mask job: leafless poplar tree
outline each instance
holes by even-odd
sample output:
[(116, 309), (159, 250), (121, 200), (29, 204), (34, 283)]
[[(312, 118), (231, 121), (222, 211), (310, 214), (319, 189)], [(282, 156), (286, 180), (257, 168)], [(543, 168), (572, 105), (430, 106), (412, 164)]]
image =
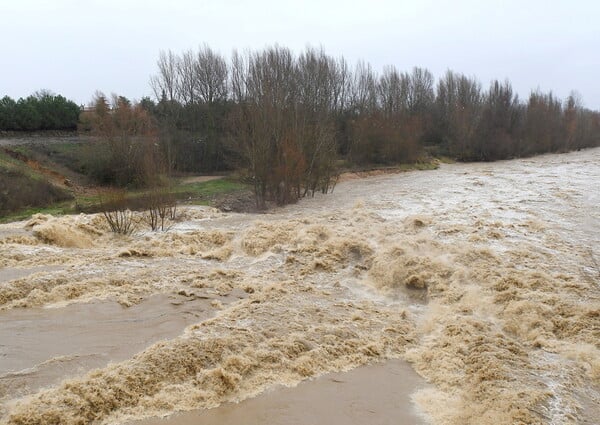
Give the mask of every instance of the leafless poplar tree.
[(352, 83), (350, 88), (351, 92), (351, 107), (358, 113), (373, 111), (376, 107), (377, 102), (376, 83), (376, 77), (371, 67), (371, 65), (363, 61), (359, 61), (356, 66), (353, 77)]
[(306, 163), (306, 169), (304, 175), (304, 194), (314, 194), (315, 190), (319, 189), (324, 192), (328, 191), (331, 179), (334, 173), (333, 166), (336, 153), (335, 131), (333, 123), (333, 115), (337, 107), (336, 102), (341, 99), (345, 75), (339, 70), (335, 61), (330, 58), (321, 50), (309, 48), (298, 58), (297, 73), (298, 93), (297, 112), (295, 127), (299, 130), (300, 144)]
[(229, 79), (230, 94), (233, 101), (238, 104), (246, 101), (247, 97), (247, 79), (249, 71), (248, 68), (248, 64), (249, 52), (244, 55), (235, 50), (232, 53), (230, 68)]
[(414, 67), (410, 76), (407, 97), (407, 105), (410, 112), (414, 114), (422, 114), (426, 113), (430, 110), (435, 98), (434, 87), (434, 78), (430, 71), (418, 67)]
[(409, 107), (409, 97), (410, 78), (408, 75), (399, 73), (394, 66), (388, 66), (384, 68), (383, 73), (379, 79), (378, 90), (379, 103), (385, 115), (389, 118), (396, 117), (400, 114), (407, 111)]
[(197, 99), (196, 94), (198, 90), (198, 79), (196, 73), (196, 66), (195, 54), (192, 50), (188, 50), (181, 55), (176, 61), (177, 83), (176, 92), (180, 101), (185, 105), (191, 105), (195, 103)]
[(150, 83), (155, 95), (156, 99), (160, 100), (165, 95), (168, 101), (172, 101), (176, 100), (178, 87), (179, 83), (177, 74), (178, 60), (177, 56), (170, 50), (166, 51), (161, 51), (157, 62), (158, 70), (158, 74), (151, 77)]
[(228, 92), (227, 88), (228, 70), (226, 61), (221, 55), (216, 53), (209, 47), (206, 44), (199, 49), (197, 54), (194, 72), (196, 83), (196, 87), (198, 98), (208, 104), (212, 104), (213, 102), (226, 100)]
[(482, 99), (481, 84), (474, 78), (470, 78), (448, 70), (444, 77), (439, 80), (437, 88), (436, 107), (436, 123), (440, 134), (450, 154), (459, 156), (459, 152), (469, 152), (473, 150), (474, 139), (481, 115)]

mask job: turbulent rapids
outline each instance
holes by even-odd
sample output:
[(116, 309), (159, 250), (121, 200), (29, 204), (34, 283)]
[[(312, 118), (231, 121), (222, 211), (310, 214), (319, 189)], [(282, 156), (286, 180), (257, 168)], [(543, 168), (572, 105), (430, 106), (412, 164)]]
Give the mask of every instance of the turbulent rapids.
[(573, 153), (493, 163), (443, 165), (439, 170), (378, 176), (339, 183), (334, 193), (261, 215), (242, 215), (198, 207), (185, 209), (167, 233), (140, 231), (129, 237), (112, 235), (100, 215), (55, 217), (38, 215), (25, 222), (0, 225), (0, 424), (120, 424), (179, 411), (209, 408), (254, 397), (271, 388), (290, 385), (331, 372), (348, 371), (363, 365), (402, 358), (428, 383), (411, 394), (415, 407), (425, 422), (435, 424), (550, 424), (595, 423), (600, 409), (600, 148)]

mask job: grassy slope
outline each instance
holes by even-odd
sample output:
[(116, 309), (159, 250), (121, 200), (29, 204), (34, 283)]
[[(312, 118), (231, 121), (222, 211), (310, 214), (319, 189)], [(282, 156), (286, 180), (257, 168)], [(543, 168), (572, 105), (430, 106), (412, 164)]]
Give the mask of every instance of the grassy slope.
[(56, 205), (72, 199), (72, 195), (66, 191), (49, 183), (44, 175), (29, 167), (20, 161), (9, 156), (4, 151), (0, 150), (0, 217), (5, 216), (17, 211), (29, 210), (34, 212), (38, 209), (50, 205)]
[[(89, 147), (91, 141), (90, 137), (73, 137), (66, 140), (51, 140), (54, 136), (48, 136), (47, 140), (36, 138), (24, 143), (0, 147), (0, 191), (6, 194), (3, 199), (0, 192), (0, 222), (4, 222), (23, 219), (40, 212), (56, 215), (98, 210), (98, 206), (108, 189), (90, 186), (88, 178), (83, 174), (85, 166), (89, 161), (89, 156), (93, 154)], [(217, 196), (248, 192), (248, 186), (229, 178), (222, 178), (217, 180), (194, 182), (184, 179), (173, 179), (168, 190), (173, 196), (188, 203), (209, 205)], [(150, 193), (146, 190), (135, 190), (127, 192), (127, 197), (134, 200), (143, 198)], [(29, 193), (34, 199), (17, 200), (14, 193)], [(66, 179), (70, 182), (68, 187), (64, 184)], [(47, 193), (56, 195), (50, 197), (43, 195)], [(11, 150), (10, 154), (4, 150)]]

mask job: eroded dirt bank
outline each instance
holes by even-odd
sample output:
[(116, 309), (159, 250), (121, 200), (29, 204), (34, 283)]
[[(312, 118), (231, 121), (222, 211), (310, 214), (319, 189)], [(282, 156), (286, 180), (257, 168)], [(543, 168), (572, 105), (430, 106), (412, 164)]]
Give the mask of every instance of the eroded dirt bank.
[[(444, 165), (440, 170), (389, 175), (340, 183), (333, 194), (313, 198), (264, 216), (227, 214), (204, 208), (189, 209), (168, 233), (140, 232), (128, 238), (109, 234), (100, 216), (34, 217), (31, 221), (0, 225), (0, 265), (6, 276), (0, 280), (0, 385), (2, 424), (123, 423), (135, 419), (244, 400), (277, 385), (293, 386), (304, 379), (389, 359), (405, 359), (431, 385), (412, 394), (417, 406), (433, 424), (591, 423), (599, 416), (600, 354), (600, 210), (600, 149), (490, 164)], [(98, 340), (110, 341), (111, 329), (98, 320), (112, 310), (115, 317), (115, 335), (146, 329), (128, 351), (118, 339), (99, 349)], [(60, 353), (35, 343), (48, 325), (69, 342)], [(91, 334), (82, 339), (67, 332), (73, 325), (87, 311)], [(164, 319), (157, 319), (152, 312), (164, 312)], [(20, 338), (6, 338), (12, 331)]]

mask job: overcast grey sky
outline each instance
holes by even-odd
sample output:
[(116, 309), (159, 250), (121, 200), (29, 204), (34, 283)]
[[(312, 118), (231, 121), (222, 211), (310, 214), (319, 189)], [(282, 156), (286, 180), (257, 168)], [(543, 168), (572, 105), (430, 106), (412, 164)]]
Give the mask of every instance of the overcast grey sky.
[(81, 103), (88, 103), (95, 91), (113, 92), (135, 99), (152, 94), (148, 79), (155, 71), (159, 50), (171, 49), (177, 53), (204, 43), (227, 55), (235, 48), (260, 48), (277, 43), (298, 52), (307, 45), (322, 46), (327, 53), (335, 56), (342, 55), (352, 63), (359, 59), (369, 61), (378, 72), (384, 65), (393, 64), (401, 70), (409, 70), (414, 66), (427, 67), (437, 78), (449, 69), (478, 77), (486, 88), (492, 78), (509, 79), (522, 97), (527, 97), (531, 89), (552, 90), (563, 99), (573, 88), (580, 93), (586, 106), (600, 111), (600, 1), (530, 1), (526, 0), (492, 1), (314, 0), (289, 2), (281, 0), (195, 0), (53, 0), (0, 0), (0, 96), (23, 97), (41, 89), (48, 89)]

